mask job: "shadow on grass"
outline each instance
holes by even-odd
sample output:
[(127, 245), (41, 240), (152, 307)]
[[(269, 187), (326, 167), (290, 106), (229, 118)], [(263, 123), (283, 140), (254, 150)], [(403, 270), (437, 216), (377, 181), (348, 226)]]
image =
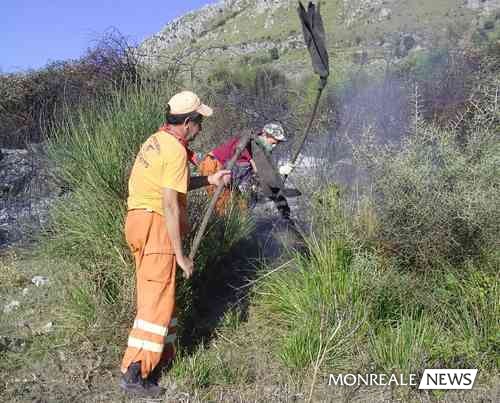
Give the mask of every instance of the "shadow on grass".
[(271, 269), (285, 260), (293, 250), (305, 251), (304, 243), (299, 234), (288, 221), (269, 216), (256, 217), (255, 228), (249, 237), (236, 243), (226, 255), (215, 259), (208, 265), (209, 269), (195, 275), (192, 281), (192, 306), (189, 312), (184, 318), (184, 328), (179, 342), (188, 355), (196, 351), (200, 345), (208, 345), (228, 312), (233, 311), (237, 316), (238, 321), (246, 321), (248, 317), (248, 311), (254, 283), (263, 267), (267, 267)]

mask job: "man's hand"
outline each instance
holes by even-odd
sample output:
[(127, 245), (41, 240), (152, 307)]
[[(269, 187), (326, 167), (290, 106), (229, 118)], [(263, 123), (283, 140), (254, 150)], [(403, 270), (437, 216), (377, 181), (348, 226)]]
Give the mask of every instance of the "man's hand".
[(209, 184), (217, 186), (221, 185), (219, 184), (227, 185), (230, 183), (231, 177), (231, 171), (229, 170), (221, 170), (213, 174), (208, 176), (208, 180)]
[(192, 259), (191, 259), (187, 256), (181, 255), (177, 255), (176, 258), (177, 263), (181, 268), (183, 272), (183, 276), (185, 279), (189, 279), (192, 275), (194, 268), (194, 264)]
[(290, 174), (294, 168), (294, 164), (290, 163), (286, 163), (286, 164), (280, 167), (279, 166), (279, 171), (280, 175), (290, 175)]

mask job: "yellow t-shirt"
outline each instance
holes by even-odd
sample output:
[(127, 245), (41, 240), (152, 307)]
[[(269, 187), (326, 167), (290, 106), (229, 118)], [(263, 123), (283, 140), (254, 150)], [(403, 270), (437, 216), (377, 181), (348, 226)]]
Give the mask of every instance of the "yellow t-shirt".
[(173, 136), (163, 131), (159, 131), (148, 138), (142, 146), (137, 156), (129, 178), (129, 186), (128, 209), (151, 209), (159, 214), (163, 215), (162, 189), (167, 188), (175, 190), (179, 193), (179, 202), (181, 209), (181, 221), (185, 221), (188, 184), (189, 180), (189, 172), (187, 154), (185, 147)]

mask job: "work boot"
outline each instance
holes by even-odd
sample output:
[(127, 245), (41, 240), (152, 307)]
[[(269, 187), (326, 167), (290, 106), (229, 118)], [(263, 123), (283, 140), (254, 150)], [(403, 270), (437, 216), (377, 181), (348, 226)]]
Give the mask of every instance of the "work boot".
[(165, 393), (165, 389), (160, 387), (149, 379), (143, 379), (141, 376), (141, 362), (134, 362), (128, 367), (127, 372), (123, 374), (120, 382), (120, 386), (125, 392), (136, 395), (151, 397), (156, 397), (164, 393)]

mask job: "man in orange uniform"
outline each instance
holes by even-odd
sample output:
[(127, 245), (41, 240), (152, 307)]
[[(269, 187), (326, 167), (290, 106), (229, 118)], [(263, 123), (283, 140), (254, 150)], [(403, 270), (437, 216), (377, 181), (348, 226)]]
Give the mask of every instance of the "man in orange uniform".
[(177, 322), (174, 316), (176, 264), (182, 269), (185, 278), (189, 278), (193, 271), (193, 261), (184, 253), (181, 240), (188, 230), (187, 211), (187, 191), (198, 187), (228, 183), (230, 171), (225, 170), (209, 176), (190, 177), (188, 163), (193, 154), (186, 146), (201, 130), (202, 119), (212, 115), (212, 109), (202, 103), (197, 95), (187, 90), (173, 96), (167, 104), (166, 124), (146, 140), (136, 158), (129, 181), (128, 211), (125, 224), (126, 240), (135, 258), (137, 289), (137, 313), (128, 341), (121, 367), (122, 377), (120, 385), (126, 392), (149, 396), (160, 395), (163, 391), (154, 380), (152, 373), (162, 359), (172, 360), (174, 353), (175, 329)]

